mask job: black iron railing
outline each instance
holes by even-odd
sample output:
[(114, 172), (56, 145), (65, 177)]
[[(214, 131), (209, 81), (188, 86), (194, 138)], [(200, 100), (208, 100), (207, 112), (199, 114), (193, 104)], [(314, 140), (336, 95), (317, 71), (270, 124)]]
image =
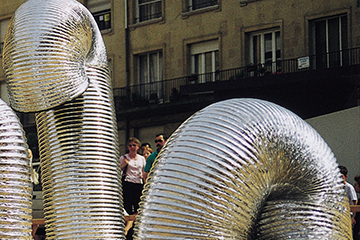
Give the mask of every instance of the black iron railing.
[(117, 110), (135, 107), (146, 106), (150, 104), (159, 104), (169, 102), (179, 101), (181, 97), (180, 87), (186, 85), (195, 84), (199, 84), (218, 81), (240, 81), (247, 78), (290, 73), (328, 68), (332, 68), (360, 64), (360, 48), (354, 48), (341, 51), (333, 52), (329, 53), (271, 62), (224, 70), (210, 73), (187, 76), (144, 84), (133, 85), (127, 87), (114, 89), (115, 102)]

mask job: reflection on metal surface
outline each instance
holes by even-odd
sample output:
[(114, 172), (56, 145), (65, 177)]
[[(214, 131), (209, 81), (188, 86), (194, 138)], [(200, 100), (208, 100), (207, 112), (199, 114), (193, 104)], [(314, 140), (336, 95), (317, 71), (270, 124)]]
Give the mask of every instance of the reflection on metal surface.
[[(146, 186), (136, 229), (136, 238), (141, 239), (351, 239), (351, 229), (347, 203), (334, 156), (320, 136), (307, 124), (289, 111), (268, 102), (250, 99), (233, 99), (212, 105), (197, 113), (184, 123), (172, 136), (156, 161)], [(121, 239), (124, 235), (121, 189), (117, 129), (105, 49), (100, 32), (91, 14), (76, 0), (29, 0), (17, 10), (9, 26), (4, 45), (4, 64), (12, 107), (18, 111), (35, 112), (38, 131), (44, 196), (44, 209), (47, 239)], [(17, 228), (17, 219), (11, 226), (3, 225), (0, 232), (10, 229), (13, 234), (29, 233), (31, 212), (29, 194), (30, 175), (26, 146), (21, 145), (16, 153), (21, 155), (12, 162), (11, 169), (18, 171), (20, 188), (15, 193), (5, 191), (4, 197), (12, 199), (11, 204), (4, 203), (1, 210), (13, 218), (17, 215), (10, 210), (22, 211), (23, 223)], [(14, 131), (13, 135), (24, 141), (23, 135), (17, 135), (20, 131)], [(25, 207), (14, 204), (18, 198)], [(6, 143), (10, 137), (6, 136), (0, 140)], [(15, 139), (10, 142), (16, 146)]]
[(16, 11), (7, 32), (4, 50), (4, 63), (12, 106), (17, 110), (27, 112), (36, 111), (36, 121), (38, 132), (44, 200), (44, 210), (47, 239), (121, 239), (124, 235), (124, 226), (122, 204), (121, 171), (117, 160), (119, 157), (117, 129), (109, 70), (107, 64), (106, 50), (99, 30), (90, 12), (80, 3), (74, 0), (28, 0)]
[(40, 147), (44, 203), (44, 212), (46, 220), (47, 235), (48, 239), (73, 239), (77, 238), (88, 239), (119, 239), (123, 233), (122, 211), (121, 210), (122, 194), (120, 178), (121, 172), (117, 161), (119, 157), (116, 126), (112, 103), (106, 95), (100, 93), (110, 91), (109, 86), (89, 74), (91, 81), (89, 88), (85, 93), (71, 102), (57, 108), (41, 112), (36, 114)]
[(0, 186), (0, 239), (31, 239), (31, 200), (32, 196), (31, 192), (30, 165), (28, 153), (28, 148), (25, 137), (24, 132), (17, 116), (7, 104), (0, 99)]
[[(7, 84), (10, 94), (11, 107), (21, 112), (32, 112), (44, 110), (61, 104), (72, 99), (85, 91), (88, 85), (88, 80), (84, 66), (89, 64), (89, 60), (97, 55), (103, 55), (102, 42), (97, 38), (93, 38), (95, 34), (90, 17), (76, 1), (59, 1), (29, 0), (18, 9), (10, 22), (5, 41), (3, 62), (5, 71)], [(106, 59), (105, 55), (101, 57)]]
[(305, 122), (290, 112), (272, 103), (251, 99), (234, 99), (214, 104), (200, 111), (183, 123), (168, 141), (155, 162), (149, 176), (149, 181), (145, 188), (135, 233), (137, 239), (291, 239), (351, 239), (351, 227), (348, 206), (344, 193), (343, 185), (334, 155), (320, 136)]

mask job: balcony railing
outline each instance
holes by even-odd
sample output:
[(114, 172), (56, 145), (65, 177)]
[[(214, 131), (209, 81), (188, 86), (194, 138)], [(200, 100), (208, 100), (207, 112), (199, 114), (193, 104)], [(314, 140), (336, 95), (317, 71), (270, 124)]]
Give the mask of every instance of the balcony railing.
[(334, 52), (324, 54), (277, 61), (225, 70), (210, 73), (187, 76), (150, 83), (134, 85), (126, 87), (114, 89), (115, 104), (117, 110), (124, 110), (128, 108), (147, 106), (153, 104), (160, 104), (168, 102), (175, 102), (180, 100), (182, 96), (180, 87), (185, 85), (206, 83), (218, 81), (239, 81), (246, 79), (271, 75), (284, 74), (305, 71), (339, 67), (360, 64), (360, 48), (355, 48)]

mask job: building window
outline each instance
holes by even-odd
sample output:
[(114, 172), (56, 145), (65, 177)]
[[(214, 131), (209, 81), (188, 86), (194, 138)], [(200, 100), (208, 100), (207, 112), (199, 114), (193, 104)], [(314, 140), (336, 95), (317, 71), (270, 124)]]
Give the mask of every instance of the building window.
[(10, 19), (5, 19), (7, 20), (1, 20), (0, 23), (0, 55), (4, 54), (3, 53), (3, 50), (5, 38), (7, 28), (9, 24)]
[(256, 71), (261, 74), (277, 72), (281, 71), (280, 66), (281, 52), (280, 35), (280, 31), (277, 29), (273, 29), (271, 30), (263, 31), (249, 34), (249, 49), (248, 47), (249, 64), (252, 70)]
[(93, 15), (95, 20), (97, 23), (100, 30), (102, 31), (111, 29), (111, 0), (88, 0), (87, 2), (87, 6), (90, 11)]
[(315, 59), (312, 59), (313, 64), (316, 64), (315, 68), (325, 68), (337, 66), (342, 66), (345, 62), (347, 58), (347, 53), (343, 51), (348, 48), (347, 41), (348, 43), (347, 28), (347, 18), (345, 14), (341, 16), (336, 16), (324, 19), (320, 19), (312, 21), (310, 25), (310, 44), (311, 54), (315, 55)]
[(137, 0), (137, 13), (136, 22), (141, 22), (159, 18), (163, 17), (162, 16), (162, 1), (160, 0)]
[(162, 72), (163, 60), (162, 51), (157, 51), (159, 52), (155, 52), (144, 54), (138, 55), (138, 67), (139, 65), (138, 73), (140, 85), (139, 93), (141, 98), (148, 100), (153, 100), (162, 99), (162, 77), (163, 73)]
[(216, 80), (218, 76), (219, 64), (219, 52), (218, 41), (216, 40), (214, 41), (210, 41), (199, 43), (193, 44), (190, 46), (191, 60), (191, 75), (194, 76), (191, 81), (194, 83), (200, 83), (211, 82)]
[(214, 6), (218, 5), (218, 0), (188, 0), (188, 10), (191, 11), (195, 10), (212, 6)]

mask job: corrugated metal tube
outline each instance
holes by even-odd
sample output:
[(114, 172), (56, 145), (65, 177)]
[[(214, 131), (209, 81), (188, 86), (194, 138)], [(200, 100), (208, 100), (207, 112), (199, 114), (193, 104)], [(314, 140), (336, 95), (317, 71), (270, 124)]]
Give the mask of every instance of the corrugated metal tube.
[(77, 1), (59, 1), (29, 0), (18, 8), (10, 22), (4, 44), (4, 53), (3, 60), (11, 107), (18, 111), (25, 112), (33, 112), (45, 110), (62, 104), (82, 94), (88, 86), (88, 80), (84, 67), (95, 48), (97, 43), (93, 41), (94, 33), (88, 14), (83, 10)]
[(9, 106), (0, 98), (0, 239), (31, 239), (31, 220), (32, 216), (31, 203), (32, 195), (30, 175), (30, 162), (28, 154), (28, 148), (23, 130), (18, 118)]
[(44, 210), (46, 221), (47, 235), (48, 239), (119, 239), (123, 234), (123, 213), (121, 209), (122, 204), (121, 172), (117, 160), (119, 156), (115, 115), (111, 102), (106, 95), (102, 96), (101, 92), (109, 91), (109, 87), (92, 75), (90, 85), (85, 93), (71, 102), (60, 107), (36, 114), (36, 119), (39, 137), (44, 201)]
[(168, 141), (155, 162), (149, 176), (149, 181), (145, 188), (135, 232), (136, 239), (274, 239), (352, 239), (349, 209), (349, 205), (344, 193), (343, 184), (334, 155), (319, 134), (304, 121), (292, 113), (272, 103), (253, 99), (233, 99), (213, 104), (198, 112), (181, 125)]
[(20, 111), (30, 112), (35, 111), (38, 132), (44, 202), (44, 213), (47, 239), (121, 239), (124, 235), (124, 224), (122, 204), (121, 170), (118, 162), (119, 150), (117, 126), (111, 84), (110, 73), (108, 67), (106, 51), (99, 29), (92, 15), (80, 2), (73, 0), (28, 0), (16, 11), (7, 32), (4, 50), (4, 62), (12, 106)]

